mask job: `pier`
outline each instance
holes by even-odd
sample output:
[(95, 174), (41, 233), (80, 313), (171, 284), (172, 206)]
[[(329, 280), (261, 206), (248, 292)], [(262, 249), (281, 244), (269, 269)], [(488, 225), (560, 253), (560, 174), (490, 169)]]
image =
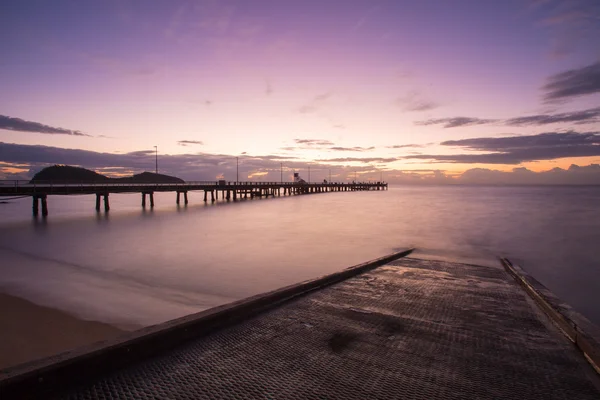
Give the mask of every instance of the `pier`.
[(42, 216), (48, 216), (48, 195), (96, 195), (95, 209), (99, 212), (103, 209), (107, 213), (110, 209), (109, 195), (115, 193), (141, 193), (141, 207), (154, 207), (154, 192), (172, 192), (176, 193), (175, 203), (179, 205), (182, 197), (184, 205), (188, 205), (188, 192), (194, 191), (203, 192), (203, 202), (215, 202), (221, 194), (221, 199), (234, 201), (243, 198), (286, 196), (318, 193), (381, 190), (387, 190), (389, 185), (385, 182), (319, 183), (293, 182), (243, 182), (209, 181), (178, 183), (154, 183), (150, 184), (142, 183), (70, 183), (17, 181), (0, 181), (0, 197), (22, 197), (31, 196), (33, 201), (32, 208), (33, 215), (37, 216), (40, 211), (40, 202)]
[(0, 372), (0, 392), (4, 398), (171, 398), (216, 399), (248, 398), (299, 399), (579, 399), (600, 399), (598, 338), (591, 327), (566, 310), (547, 290), (507, 259), (492, 267), (406, 257), (411, 250), (396, 253), (322, 277), (133, 332), (118, 339)]

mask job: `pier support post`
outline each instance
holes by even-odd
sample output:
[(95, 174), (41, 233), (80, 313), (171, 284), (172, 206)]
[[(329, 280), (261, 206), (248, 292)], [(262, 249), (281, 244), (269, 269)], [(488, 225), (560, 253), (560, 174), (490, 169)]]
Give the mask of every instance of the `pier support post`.
[(231, 192), (232, 191), (228, 190), (226, 192), (226, 200), (230, 200), (231, 196)]
[(149, 193), (150, 203), (150, 207), (153, 208), (154, 206), (154, 193), (152, 192)]
[(38, 216), (39, 210), (39, 204), (38, 197), (34, 195), (32, 198), (33, 203), (32, 204), (32, 211), (34, 216)]
[(187, 191), (183, 192), (184, 194), (184, 204), (187, 205), (188, 203), (188, 192)]
[(180, 193), (181, 192), (177, 191), (176, 198), (176, 204), (179, 205), (180, 203)]
[(207, 192), (205, 189), (204, 193), (204, 197), (203, 201), (206, 202), (207, 202)]
[(46, 194), (41, 196), (42, 215), (44, 217), (48, 215), (47, 198)]
[[(142, 192), (142, 203), (141, 203), (143, 208), (147, 207), (146, 206), (146, 193), (144, 192)], [(100, 202), (99, 201), (99, 197), (98, 198), (98, 202)], [(100, 204), (98, 203), (98, 208)]]
[(100, 200), (101, 195), (98, 193), (96, 193), (96, 199), (95, 208), (98, 213), (100, 211), (100, 207), (101, 199)]
[(109, 194), (107, 193), (105, 194), (104, 195), (104, 208), (105, 212), (108, 212), (110, 210), (109, 199)]
[(237, 193), (236, 189), (234, 189), (232, 190), (233, 194), (233, 200), (236, 201), (237, 199), (237, 195), (236, 191)]
[(211, 202), (215, 202), (215, 194), (213, 190), (211, 190)]

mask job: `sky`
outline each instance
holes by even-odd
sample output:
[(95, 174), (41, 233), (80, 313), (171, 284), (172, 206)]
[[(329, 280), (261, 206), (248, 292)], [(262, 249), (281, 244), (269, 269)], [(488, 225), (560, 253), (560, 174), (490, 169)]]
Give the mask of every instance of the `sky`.
[(73, 0), (7, 0), (0, 2), (0, 144), (0, 179), (25, 179), (49, 164), (77, 165), (115, 176), (154, 170), (157, 154), (159, 171), (189, 180), (236, 179), (236, 164), (243, 180), (289, 181), (294, 171), (313, 181), (384, 180), (394, 183), (519, 183), (600, 184), (600, 2), (596, 0), (438, 0), (343, 1), (111, 0), (96, 2)]

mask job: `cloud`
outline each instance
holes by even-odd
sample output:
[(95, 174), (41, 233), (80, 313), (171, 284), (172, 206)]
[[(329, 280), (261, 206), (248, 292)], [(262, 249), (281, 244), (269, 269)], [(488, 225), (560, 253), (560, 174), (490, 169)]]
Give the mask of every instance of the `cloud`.
[(356, 146), (354, 147), (345, 147), (333, 146), (335, 147), (330, 147), (329, 150), (340, 151), (345, 151), (360, 152), (369, 151), (375, 149), (375, 147), (373, 146), (367, 148), (363, 147)]
[(201, 141), (189, 140), (181, 140), (177, 142), (179, 146), (197, 145), (201, 145), (205, 144)]
[(544, 97), (546, 101), (551, 101), (574, 98), (579, 96), (592, 94), (600, 92), (600, 62), (595, 63), (578, 69), (573, 69), (549, 77), (542, 89), (546, 92)]
[(572, 112), (553, 114), (547, 114), (533, 115), (508, 119), (504, 123), (510, 126), (539, 125), (543, 125), (555, 123), (572, 122), (577, 124), (594, 123), (600, 121), (600, 107), (596, 108)]
[(312, 105), (304, 105), (299, 108), (298, 111), (303, 114), (307, 114), (316, 112), (318, 109), (316, 106)]
[(551, 132), (534, 135), (493, 138), (479, 138), (445, 141), (440, 145), (458, 147), (470, 151), (488, 152), (475, 154), (471, 153), (461, 154), (425, 154), (404, 156), (403, 159), (420, 159), (443, 163), (470, 163), (493, 164), (518, 164), (528, 161), (549, 160), (567, 157), (577, 157), (600, 156), (600, 133), (596, 132), (579, 133), (575, 132), (558, 133)]
[(325, 146), (334, 145), (334, 143), (330, 141), (326, 140), (312, 139), (294, 139), (295, 143), (299, 144), (303, 144), (311, 146), (316, 145), (321, 146)]
[(451, 117), (453, 118), (448, 118), (430, 119), (422, 121), (416, 121), (415, 125), (425, 126), (443, 124), (445, 128), (450, 128), (468, 126), (480, 125), (492, 123), (498, 121), (494, 119), (485, 119), (469, 117)]
[(558, 58), (562, 58), (574, 52), (586, 42), (594, 41), (600, 34), (600, 24), (597, 23), (600, 18), (600, 3), (596, 0), (549, 0), (540, 2), (540, 6), (530, 8), (539, 16), (537, 26), (545, 30), (549, 37), (552, 47), (551, 54)]
[(324, 101), (331, 97), (332, 95), (332, 93), (330, 92), (325, 92), (327, 93), (320, 94), (315, 96), (313, 101)]
[(462, 184), (483, 185), (532, 185), (547, 184), (545, 185), (557, 184), (566, 185), (564, 184), (596, 185), (600, 184), (600, 165), (596, 164), (591, 164), (587, 166), (580, 166), (573, 164), (567, 169), (556, 168), (546, 171), (536, 172), (523, 168), (514, 168), (512, 171), (508, 172), (479, 168), (469, 169), (456, 178), (456, 182)]
[(265, 80), (265, 94), (266, 96), (270, 96), (273, 92), (273, 88), (271, 83), (270, 80), (266, 79)]
[(428, 111), (439, 107), (439, 104), (429, 100), (425, 99), (418, 92), (415, 91), (408, 93), (405, 97), (401, 97), (396, 100), (396, 103), (400, 106), (406, 111)]
[(298, 108), (298, 112), (304, 114), (316, 113), (326, 102), (333, 95), (330, 91), (325, 93), (319, 94), (313, 97), (308, 103), (303, 105)]
[(27, 121), (19, 118), (16, 118), (0, 115), (0, 129), (25, 132), (32, 132), (46, 134), (60, 134), (76, 136), (84, 136), (89, 137), (91, 136), (78, 131), (54, 127), (31, 121)]

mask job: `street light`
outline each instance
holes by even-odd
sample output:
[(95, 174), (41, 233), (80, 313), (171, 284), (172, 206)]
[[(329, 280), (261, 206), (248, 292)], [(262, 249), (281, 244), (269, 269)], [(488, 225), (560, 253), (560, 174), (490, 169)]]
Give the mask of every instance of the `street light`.
[(158, 174), (158, 168), (157, 151), (157, 146), (153, 146), (155, 147), (155, 173)]
[(283, 167), (282, 163), (280, 163), (280, 167), (281, 179), (280, 177), (281, 183), (283, 183), (283, 173), (282, 169)]
[(239, 182), (239, 159), (240, 158), (236, 157), (236, 184), (240, 183)]

